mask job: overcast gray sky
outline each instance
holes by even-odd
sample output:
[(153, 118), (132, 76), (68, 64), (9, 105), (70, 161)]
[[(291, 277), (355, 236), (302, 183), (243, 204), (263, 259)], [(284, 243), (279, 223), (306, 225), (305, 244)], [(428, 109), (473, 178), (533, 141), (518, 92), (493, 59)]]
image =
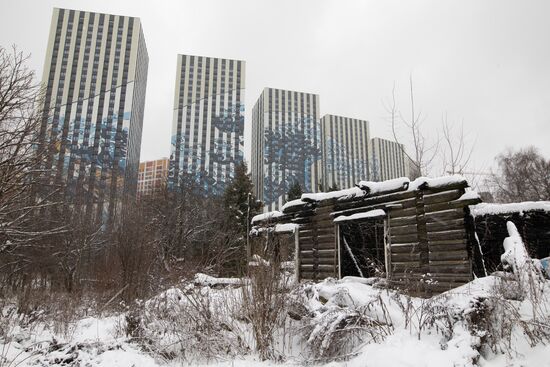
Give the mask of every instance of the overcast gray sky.
[(425, 128), (434, 131), (440, 126), (442, 115), (446, 112), (450, 121), (463, 121), (470, 138), (477, 141), (475, 148), (475, 169), (486, 170), (492, 165), (494, 156), (508, 147), (518, 148), (532, 144), (550, 158), (550, 1), (482, 1), (388, 1), (260, 0), (136, 1), (0, 0), (0, 46), (16, 43), (23, 51), (32, 53), (31, 65), (41, 78), (53, 6), (141, 17), (150, 59), (141, 158), (147, 160), (169, 155), (177, 53), (241, 59), (246, 61), (246, 157), (250, 156), (250, 112), (262, 89), (266, 86), (319, 93), (321, 115), (328, 113), (366, 119), (371, 122), (371, 135), (390, 138), (391, 133), (382, 101), (390, 96), (395, 81), (399, 107), (408, 111), (408, 78), (411, 73), (414, 79), (416, 106), (426, 117)]

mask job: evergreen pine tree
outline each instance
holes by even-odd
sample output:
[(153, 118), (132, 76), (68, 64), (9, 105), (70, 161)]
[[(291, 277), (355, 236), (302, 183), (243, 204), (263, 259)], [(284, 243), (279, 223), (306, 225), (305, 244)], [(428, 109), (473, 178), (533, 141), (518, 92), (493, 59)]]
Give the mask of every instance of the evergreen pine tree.
[[(228, 220), (238, 226), (243, 235), (246, 235), (247, 225), (247, 218), (250, 219), (255, 215), (259, 213), (262, 207), (261, 202), (258, 202), (253, 194), (253, 186), (250, 175), (247, 172), (247, 166), (245, 162), (243, 162), (236, 166), (234, 179), (227, 187), (224, 193), (224, 205), (227, 215)], [(250, 205), (250, 214), (248, 211)]]
[(290, 188), (287, 194), (288, 198), (288, 201), (294, 200), (296, 199), (300, 199), (303, 192), (299, 182), (295, 181), (293, 185)]

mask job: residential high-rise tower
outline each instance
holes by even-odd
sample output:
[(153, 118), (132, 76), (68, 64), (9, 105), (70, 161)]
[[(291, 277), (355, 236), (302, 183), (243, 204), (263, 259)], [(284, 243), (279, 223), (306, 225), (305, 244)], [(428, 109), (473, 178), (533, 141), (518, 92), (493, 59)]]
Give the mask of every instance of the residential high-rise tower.
[(321, 146), (323, 166), (323, 189), (327, 190), (330, 188), (336, 187), (340, 189), (352, 187), (360, 181), (369, 179), (369, 150), (370, 142), (369, 123), (368, 121), (333, 115), (325, 115), (321, 120), (321, 129), (322, 142)]
[(407, 177), (409, 174), (408, 164), (409, 166), (408, 158), (405, 153), (403, 144), (400, 144), (394, 141), (378, 138), (373, 138), (371, 141), (371, 181), (382, 181), (402, 177)]
[(245, 61), (189, 55), (178, 55), (174, 103), (174, 110), (171, 141), (171, 149), (169, 183), (172, 188), (187, 181), (195, 185), (208, 194), (221, 195), (230, 181), (234, 176), (235, 166), (243, 162), (244, 148), (244, 102), (245, 80)]
[(319, 96), (315, 94), (270, 88), (265, 88), (254, 106), (252, 113), (252, 149), (251, 170), (257, 198), (263, 201), (265, 210), (274, 210), (279, 208), (284, 202), (291, 186), (296, 182), (300, 184), (304, 192), (317, 192), (320, 181), (321, 160), (320, 141), (321, 131), (319, 123)]
[(140, 18), (55, 8), (53, 13), (43, 77), (45, 89), (45, 114), (40, 133), (42, 144), (48, 148), (48, 156), (43, 166), (52, 173), (45, 179), (50, 183), (62, 185), (66, 200), (86, 203), (87, 210), (107, 219), (115, 214), (124, 197), (134, 197), (136, 192), (148, 66), (148, 56)]

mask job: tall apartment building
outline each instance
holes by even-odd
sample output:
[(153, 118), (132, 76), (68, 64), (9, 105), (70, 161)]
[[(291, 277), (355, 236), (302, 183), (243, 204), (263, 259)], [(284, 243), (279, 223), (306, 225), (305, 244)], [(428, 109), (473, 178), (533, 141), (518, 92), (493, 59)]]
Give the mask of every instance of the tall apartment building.
[(244, 111), (245, 61), (200, 56), (178, 55), (174, 103), (169, 180), (171, 188), (186, 182), (191, 182), (203, 189), (207, 194), (222, 195), (226, 186), (234, 176), (235, 166), (243, 162), (244, 148)]
[(368, 121), (327, 114), (321, 120), (321, 130), (322, 142), (321, 146), (322, 156), (322, 166), (323, 186), (324, 190), (335, 186), (340, 189), (352, 187), (360, 181), (369, 179), (369, 154), (370, 140), (369, 123)]
[(370, 179), (374, 181), (382, 181), (400, 177), (406, 177), (409, 175), (408, 162), (408, 158), (404, 152), (404, 145), (393, 141), (379, 138), (373, 138), (371, 141), (371, 175)]
[(304, 192), (317, 192), (320, 181), (321, 164), (319, 112), (319, 96), (315, 94), (270, 88), (265, 88), (254, 106), (252, 113), (252, 154), (251, 169), (256, 197), (264, 202), (264, 210), (276, 210), (284, 203), (289, 187), (296, 182), (300, 184)]
[(151, 194), (161, 191), (163, 187), (167, 184), (169, 165), (169, 158), (161, 158), (161, 159), (150, 161), (140, 162), (139, 167), (139, 171), (137, 191), (137, 195), (138, 199)]
[(140, 18), (55, 8), (53, 13), (44, 69), (43, 83), (46, 89), (45, 98), (46, 113), (40, 131), (42, 144), (50, 149), (44, 168), (52, 170), (52, 174), (45, 179), (50, 183), (62, 184), (65, 189), (65, 198), (87, 204), (86, 208), (105, 219), (114, 215), (123, 197), (134, 196), (136, 192), (148, 66), (148, 56)]

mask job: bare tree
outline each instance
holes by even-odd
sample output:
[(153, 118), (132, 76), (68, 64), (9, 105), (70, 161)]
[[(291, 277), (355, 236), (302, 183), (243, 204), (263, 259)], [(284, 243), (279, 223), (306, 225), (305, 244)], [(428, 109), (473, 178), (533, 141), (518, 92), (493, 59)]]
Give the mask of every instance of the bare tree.
[(463, 121), (457, 129), (455, 129), (455, 125), (449, 123), (447, 113), (442, 119), (443, 146), (442, 149), (442, 174), (464, 174), (470, 162), (474, 149), (474, 144), (469, 144), (465, 135)]
[(42, 221), (39, 211), (54, 205), (49, 196), (36, 197), (36, 190), (41, 169), (40, 164), (45, 156), (40, 144), (39, 133), (44, 114), (43, 109), (42, 92), (39, 86), (34, 80), (34, 72), (27, 67), (28, 58), (14, 46), (11, 51), (0, 46), (0, 224), (0, 273), (11, 274), (24, 271), (32, 263), (28, 256), (35, 244), (47, 236), (62, 232), (63, 228), (53, 226), (47, 221)]
[(417, 112), (415, 108), (415, 103), (413, 81), (412, 74), (409, 79), (410, 109), (410, 114), (408, 118), (397, 108), (395, 83), (392, 89), (392, 97), (390, 103), (384, 103), (384, 106), (389, 115), (394, 140), (402, 146), (404, 146), (399, 136), (398, 131), (402, 125), (402, 130), (407, 132), (410, 136), (413, 152), (410, 156), (404, 149), (403, 151), (406, 156), (412, 163), (419, 176), (423, 176), (428, 174), (432, 164), (438, 155), (439, 149), (439, 136), (437, 135), (435, 139), (430, 139), (425, 131), (423, 127), (424, 118), (421, 112)]
[(489, 179), (489, 183), (494, 189), (497, 201), (502, 202), (534, 201), (543, 200), (550, 200), (550, 160), (543, 157), (535, 147), (532, 146), (516, 151), (509, 149), (496, 157), (498, 165), (498, 171), (492, 173)]

